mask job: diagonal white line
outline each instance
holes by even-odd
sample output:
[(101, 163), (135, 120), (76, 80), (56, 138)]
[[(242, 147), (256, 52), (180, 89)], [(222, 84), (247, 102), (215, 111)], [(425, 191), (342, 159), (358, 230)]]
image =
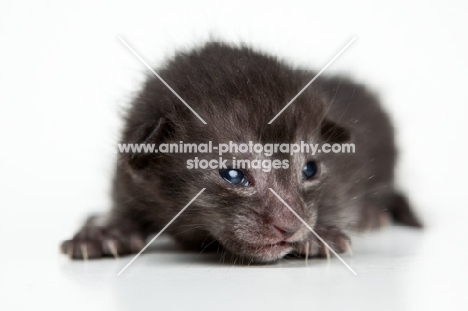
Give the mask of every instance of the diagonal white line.
[(146, 246), (140, 250), (140, 251), (136, 256), (135, 254), (134, 258), (116, 275), (119, 276), (137, 259), (149, 246), (151, 244), (172, 224), (196, 199), (206, 188), (203, 188), (186, 206), (173, 217), (171, 221), (169, 221), (165, 227), (148, 242)]
[(152, 68), (134, 51), (123, 38), (119, 36), (119, 40), (140, 60), (160, 81), (181, 101), (187, 108), (191, 110), (193, 114), (194, 114), (200, 119), (202, 123), (206, 125), (207, 124), (198, 114), (190, 105), (169, 86)]
[(301, 218), (281, 197), (271, 188), (268, 189), (288, 208), (305, 226), (323, 243), (340, 261), (355, 275), (357, 275), (357, 273), (339, 256), (322, 238), (308, 225), (306, 221)]
[(351, 41), (347, 43), (345, 47), (344, 47), (339, 51), (337, 55), (330, 60), (321, 71), (317, 73), (311, 81), (293, 98), (289, 101), (287, 105), (273, 118), (268, 122), (268, 124), (272, 124), (275, 119), (279, 117), (299, 96), (320, 76), (340, 55), (353, 43), (356, 38), (357, 37), (353, 37)]

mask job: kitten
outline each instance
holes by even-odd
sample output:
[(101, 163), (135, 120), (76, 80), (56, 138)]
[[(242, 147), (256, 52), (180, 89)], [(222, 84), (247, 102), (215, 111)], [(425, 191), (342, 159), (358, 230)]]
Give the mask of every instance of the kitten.
[[(315, 76), (314, 72), (298, 70), (273, 57), (244, 46), (236, 47), (221, 43), (208, 43), (189, 52), (180, 52), (159, 71), (161, 76), (208, 124), (204, 124), (156, 77), (149, 77), (128, 111), (121, 142), (138, 144), (191, 143), (245, 143), (250, 141), (263, 144), (308, 142), (317, 144), (354, 143), (356, 153), (276, 153), (270, 156), (254, 153), (227, 153), (222, 156), (230, 161), (231, 166), (220, 169), (189, 169), (186, 162), (197, 157), (209, 160), (219, 158), (218, 153), (119, 153), (113, 187), (113, 206), (106, 218), (91, 217), (72, 239), (62, 244), (62, 251), (77, 259), (129, 254), (140, 251), (148, 235), (161, 230), (203, 187), (207, 189), (165, 230), (186, 247), (200, 249), (212, 245), (251, 262), (273, 262), (291, 253), (324, 256), (328, 250), (272, 192), (270, 187), (337, 252), (346, 252), (351, 241), (344, 231), (350, 229), (360, 230), (378, 227), (392, 219), (417, 228), (422, 226), (411, 210), (405, 197), (396, 190), (394, 184), (395, 149), (393, 127), (377, 99), (362, 86), (343, 78), (318, 77), (271, 125), (269, 121)], [(240, 169), (232, 168), (232, 158), (248, 160), (279, 160), (288, 162), (288, 167), (266, 171), (260, 168)]]

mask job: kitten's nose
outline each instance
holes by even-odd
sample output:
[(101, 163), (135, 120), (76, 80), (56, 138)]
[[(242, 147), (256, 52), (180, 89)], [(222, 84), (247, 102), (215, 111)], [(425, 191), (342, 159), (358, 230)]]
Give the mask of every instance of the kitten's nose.
[(282, 227), (275, 225), (272, 226), (276, 229), (276, 230), (280, 232), (285, 239), (290, 237), (295, 233), (297, 232), (298, 228), (293, 228), (282, 226)]

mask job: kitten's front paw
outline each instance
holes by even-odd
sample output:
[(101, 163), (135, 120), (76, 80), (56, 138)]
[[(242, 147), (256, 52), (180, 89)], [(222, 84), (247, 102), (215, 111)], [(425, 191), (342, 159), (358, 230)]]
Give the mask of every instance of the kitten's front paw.
[(142, 236), (135, 232), (125, 232), (118, 228), (93, 225), (86, 225), (70, 240), (64, 241), (61, 245), (61, 253), (68, 254), (71, 259), (83, 259), (83, 260), (99, 258), (109, 256), (119, 257), (121, 255), (125, 255), (138, 252), (144, 247), (144, 240)]
[[(351, 252), (351, 241), (349, 237), (339, 229), (335, 227), (325, 226), (317, 226), (314, 230), (321, 239), (330, 247), (337, 253)], [(307, 242), (303, 243), (300, 250), (299, 249), (300, 254), (307, 255), (313, 257), (330, 257), (330, 251), (326, 245), (318, 238), (312, 233), (310, 233), (310, 238)]]

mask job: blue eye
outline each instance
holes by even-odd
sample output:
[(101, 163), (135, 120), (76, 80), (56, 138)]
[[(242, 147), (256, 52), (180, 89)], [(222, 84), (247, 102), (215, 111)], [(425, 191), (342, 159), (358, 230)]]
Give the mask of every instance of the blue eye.
[(223, 170), (219, 170), (220, 176), (226, 181), (234, 185), (248, 186), (250, 184), (245, 176), (245, 175), (241, 170), (235, 169), (225, 169)]
[(309, 179), (313, 177), (317, 174), (318, 169), (317, 165), (315, 161), (308, 161), (304, 166), (302, 172), (304, 179)]

